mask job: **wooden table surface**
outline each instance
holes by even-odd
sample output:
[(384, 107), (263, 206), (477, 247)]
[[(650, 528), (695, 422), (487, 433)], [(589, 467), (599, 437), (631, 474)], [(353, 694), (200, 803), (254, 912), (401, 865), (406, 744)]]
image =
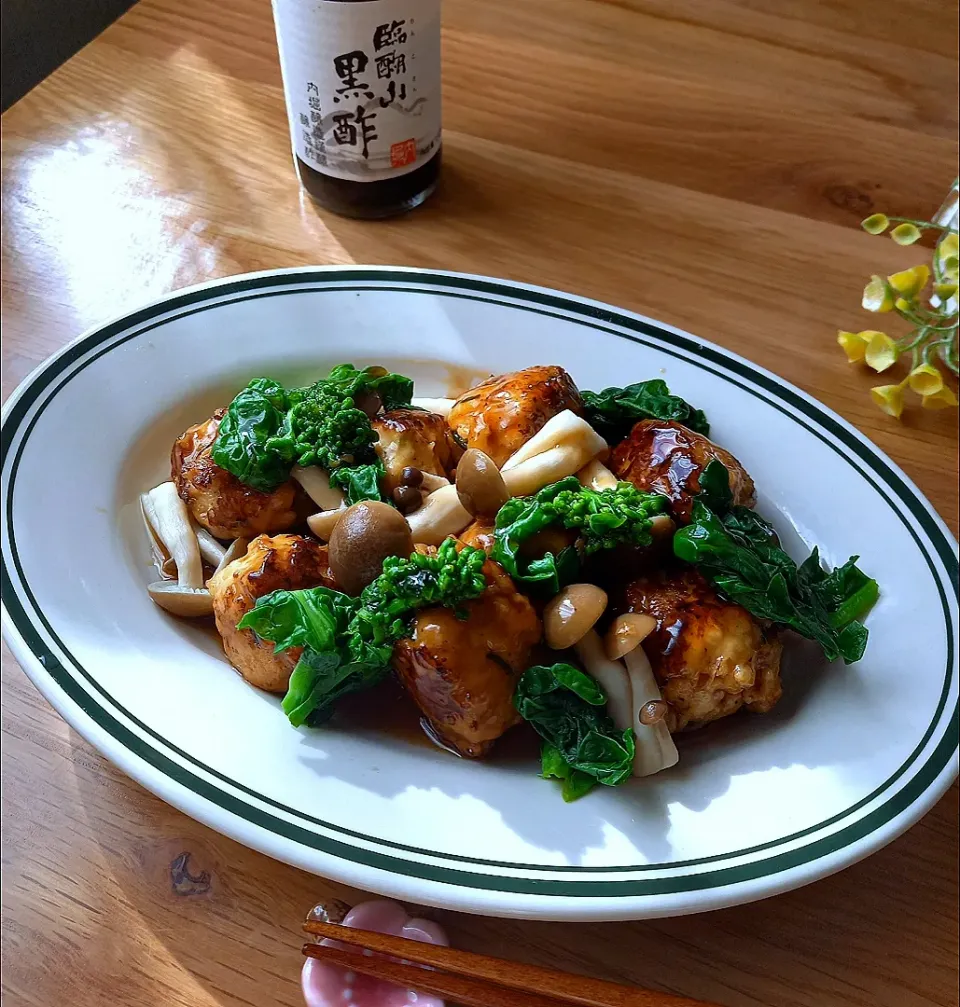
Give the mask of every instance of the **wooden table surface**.
[[(935, 212), (956, 171), (956, 9), (940, 0), (793, 0), (498, 0), (445, 2), (445, 166), (442, 188), (426, 207), (391, 223), (357, 223), (319, 213), (300, 195), (292, 172), (270, 11), (267, 0), (142, 0), (131, 12), (3, 116), (3, 395), (51, 352), (84, 329), (176, 287), (241, 271), (313, 263), (389, 263), (493, 274), (571, 290), (656, 316), (740, 352), (798, 384), (852, 421), (900, 463), (957, 530), (956, 413), (911, 412), (900, 425), (876, 412), (867, 397), (870, 375), (848, 367), (834, 342), (836, 330), (869, 327), (858, 300), (864, 277), (911, 264), (917, 253), (858, 231), (857, 221), (873, 209), (919, 216)], [(53, 713), (6, 653), (3, 665), (3, 985), (9, 1006), (298, 1004), (299, 921), (316, 900), (361, 896), (246, 850), (169, 808), (111, 767)], [(695, 917), (628, 924), (573, 925), (494, 920), (434, 911), (460, 947), (550, 964), (560, 957), (585, 973), (671, 990), (729, 1005), (916, 1007), (957, 1003), (957, 787), (921, 823), (882, 852), (837, 876), (767, 902)]]

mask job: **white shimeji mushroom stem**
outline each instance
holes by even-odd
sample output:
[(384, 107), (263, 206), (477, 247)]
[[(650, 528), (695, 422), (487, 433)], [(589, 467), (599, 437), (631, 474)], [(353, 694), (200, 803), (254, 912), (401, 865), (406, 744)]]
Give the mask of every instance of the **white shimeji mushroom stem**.
[(221, 563), (227, 548), (206, 529), (202, 527), (194, 525), (195, 531), (202, 560), (215, 568)]
[(623, 730), (635, 727), (632, 715), (632, 704), (630, 682), (626, 669), (620, 661), (610, 659), (606, 656), (601, 639), (594, 629), (590, 629), (574, 647), (588, 674), (596, 680), (607, 695), (607, 711), (617, 728)]
[(456, 535), (472, 522), (473, 517), (461, 504), (455, 485), (449, 484), (441, 487), (428, 495), (420, 508), (406, 517), (415, 543), (430, 545), (440, 545), (444, 539), (452, 535)]
[(148, 593), (155, 603), (172, 614), (193, 617), (212, 614), (212, 599), (203, 584), (203, 566), (198, 536), (186, 507), (172, 482), (166, 482), (142, 495), (141, 500), (144, 517), (152, 534), (160, 541), (176, 567), (177, 581), (160, 581), (147, 586)]
[(344, 501), (340, 507), (321, 511), (308, 517), (307, 522), (309, 529), (322, 541), (329, 541), (335, 527), (348, 508)]
[(422, 480), (419, 487), (429, 494), (445, 486), (450, 485), (450, 480), (444, 476), (438, 475), (424, 471), (421, 472)]
[(607, 444), (586, 421), (569, 410), (564, 410), (550, 419), (540, 431), (522, 445), (501, 467), (501, 473), (508, 490), (514, 496), (529, 495), (549, 484), (574, 474), (599, 454), (607, 450)]
[(328, 472), (319, 466), (302, 467), (297, 465), (292, 468), (291, 475), (302, 487), (315, 503), (324, 510), (334, 510), (340, 507), (344, 502), (344, 494), (340, 489), (331, 486)]
[(249, 545), (249, 540), (245, 538), (236, 538), (225, 551), (221, 559), (214, 572), (214, 575), (221, 572), (224, 568), (237, 559), (241, 558), (246, 555)]
[(456, 401), (456, 399), (440, 397), (414, 397), (411, 401), (412, 406), (437, 414), (445, 418), (448, 417)]
[(606, 489), (616, 489), (618, 481), (612, 471), (601, 462), (596, 457), (576, 473), (582, 486), (599, 492)]
[(181, 587), (198, 588), (203, 587), (202, 562), (198, 539), (186, 506), (181, 499), (173, 482), (164, 482), (141, 497), (144, 516), (150, 527), (176, 565), (178, 583)]
[(647, 703), (663, 700), (648, 658), (642, 647), (638, 645), (624, 656), (623, 660), (630, 678), (632, 698), (632, 724), (636, 740), (636, 750), (633, 772), (633, 776), (648, 776), (673, 766), (679, 761), (679, 754), (665, 721), (661, 720), (655, 724), (645, 725), (640, 722), (641, 711)]

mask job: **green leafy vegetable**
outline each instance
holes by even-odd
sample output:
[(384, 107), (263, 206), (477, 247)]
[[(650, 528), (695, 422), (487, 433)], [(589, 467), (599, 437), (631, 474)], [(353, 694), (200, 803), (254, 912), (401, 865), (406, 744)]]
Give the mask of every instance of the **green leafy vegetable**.
[(309, 719), (313, 723), (331, 712), (336, 701), (347, 693), (369, 687), (384, 678), (393, 646), (373, 644), (350, 632), (351, 623), (360, 604), (360, 600), (324, 587), (293, 591), (279, 590), (259, 599), (255, 607), (239, 621), (239, 628), (253, 630), (259, 637), (273, 642), (278, 652), (297, 646), (305, 648), (291, 676), (282, 706), (293, 726), (300, 726)]
[(671, 394), (667, 385), (661, 378), (632, 384), (622, 388), (610, 387), (598, 393), (587, 391), (582, 393), (587, 421), (612, 445), (627, 436), (635, 423), (644, 419), (674, 420), (703, 435), (709, 435), (709, 425), (703, 412), (693, 407), (680, 397)]
[(721, 461), (713, 459), (705, 466), (698, 479), (699, 487), (698, 497), (718, 514), (726, 513), (732, 505), (733, 496), (729, 481), (728, 471)]
[(360, 597), (361, 604), (352, 626), (364, 640), (377, 643), (388, 640), (392, 643), (406, 634), (410, 618), (417, 609), (439, 605), (453, 609), (461, 618), (466, 615), (462, 608), (463, 603), (479, 596), (486, 586), (486, 578), (482, 571), (486, 556), (483, 550), (463, 545), (458, 552), (456, 540), (446, 539), (434, 555), (412, 554), (408, 560), (390, 556), (384, 560), (381, 575), (365, 588)]
[(278, 434), (283, 425), (289, 405), (288, 394), (279, 383), (267, 378), (255, 378), (232, 401), (220, 423), (217, 436), (211, 450), (211, 456), (216, 464), (232, 473), (246, 485), (269, 493), (289, 477), (290, 464), (281, 454), (267, 447), (267, 443)]
[(392, 647), (366, 647), (367, 655), (358, 660), (350, 654), (345, 655), (338, 651), (320, 652), (309, 649), (304, 651), (291, 677), (287, 692), (281, 705), (293, 726), (300, 726), (305, 722), (312, 726), (318, 726), (332, 714), (337, 701), (350, 692), (361, 691), (379, 683), (387, 675)]
[(317, 651), (329, 651), (335, 646), (337, 634), (352, 614), (355, 600), (340, 592), (323, 587), (302, 590), (277, 590), (259, 599), (254, 608), (241, 619), (239, 628), (253, 630), (259, 637), (272, 641), (278, 653), (294, 647), (309, 647)]
[(373, 462), (354, 466), (343, 466), (330, 472), (330, 485), (342, 489), (349, 505), (365, 500), (377, 500), (381, 498), (380, 484), (385, 475), (384, 463), (378, 457)]
[(350, 364), (341, 364), (334, 368), (325, 380), (329, 384), (334, 385), (343, 397), (355, 397), (364, 392), (374, 392), (379, 395), (384, 409), (389, 410), (410, 405), (414, 387), (413, 380), (403, 375), (389, 372), (383, 367), (373, 366), (360, 370)]
[(285, 418), (283, 430), (267, 443), (267, 449), (275, 451), (302, 466), (319, 465), (331, 473), (341, 466), (368, 463), (374, 459), (373, 445), (377, 438), (366, 412), (356, 406), (354, 397), (343, 394), (339, 386), (322, 379), (311, 386), (290, 392), (291, 407)]
[(258, 600), (254, 608), (239, 621), (238, 628), (253, 630), (260, 638), (273, 641), (278, 652), (296, 646), (305, 648), (292, 675), (282, 706), (295, 727), (307, 722), (316, 725), (332, 713), (335, 702), (347, 693), (373, 686), (387, 674), (394, 643), (408, 633), (413, 614), (418, 608), (442, 605), (461, 613), (463, 603), (477, 597), (487, 587), (483, 571), (484, 551), (465, 546), (458, 552), (453, 539), (445, 541), (434, 555), (414, 554), (407, 559), (392, 556), (383, 562), (383, 572), (356, 598), (325, 587), (290, 591), (278, 590)]
[(564, 800), (573, 800), (583, 795), (596, 783), (612, 786), (622, 783), (631, 775), (635, 749), (635, 738), (631, 728), (620, 732), (602, 709), (606, 701), (605, 693), (592, 678), (572, 665), (558, 663), (552, 666), (535, 666), (524, 672), (517, 685), (514, 702), (519, 714), (532, 725), (545, 741), (541, 754), (542, 776), (562, 779)]
[(590, 791), (597, 784), (595, 778), (569, 765), (564, 759), (559, 750), (544, 740), (541, 746), (541, 777), (546, 779), (555, 778), (562, 781), (561, 792), (564, 801), (569, 803), (578, 799)]
[(343, 488), (349, 503), (382, 498), (380, 484), (384, 468), (374, 449), (377, 437), (367, 413), (357, 405), (358, 397), (376, 395), (386, 410), (409, 404), (413, 389), (413, 380), (376, 366), (360, 370), (347, 363), (334, 368), (328, 377), (309, 386), (288, 391), (274, 381), (264, 378), (255, 379), (232, 401), (221, 423), (212, 451), (213, 460), (248, 485), (267, 492), (274, 489), (288, 478), (293, 465), (318, 465), (330, 472), (331, 484)]
[(552, 552), (531, 561), (520, 556), (522, 543), (548, 527), (556, 526), (580, 532), (580, 547), (584, 555), (626, 544), (638, 546), (647, 545), (652, 541), (650, 529), (653, 517), (666, 511), (667, 499), (655, 494), (645, 493), (628, 483), (619, 483), (616, 488), (599, 491), (581, 486), (575, 475), (546, 486), (531, 497), (510, 498), (497, 514), (492, 555), (515, 580), (553, 594), (576, 577), (579, 569), (579, 555), (575, 547), (567, 547), (555, 556)]
[(698, 567), (719, 591), (757, 617), (790, 627), (801, 635), (818, 643), (829, 661), (841, 656), (847, 664), (860, 660), (864, 652), (869, 632), (859, 621), (879, 598), (878, 584), (857, 568), (855, 556), (829, 574), (822, 569), (817, 548), (799, 567), (781, 548), (772, 526), (746, 507), (730, 507), (723, 513), (722, 495), (718, 491), (720, 470), (726, 481), (726, 468), (714, 460), (701, 475), (701, 486), (707, 490), (694, 501), (691, 524), (676, 533), (673, 542), (675, 556)]

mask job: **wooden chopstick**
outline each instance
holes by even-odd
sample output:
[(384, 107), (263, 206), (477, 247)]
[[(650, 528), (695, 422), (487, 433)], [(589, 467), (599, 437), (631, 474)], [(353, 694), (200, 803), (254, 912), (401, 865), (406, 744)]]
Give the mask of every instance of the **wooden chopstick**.
[(491, 983), (487, 981), (444, 971), (436, 971), (417, 965), (376, 957), (367, 957), (357, 950), (336, 948), (308, 943), (304, 948), (304, 954), (322, 961), (399, 985), (416, 989), (422, 994), (432, 994), (468, 1007), (568, 1007), (570, 1002)]
[[(711, 1007), (701, 1002), (669, 994), (635, 988), (565, 972), (364, 930), (311, 920), (303, 925), (304, 932), (402, 959), (415, 964), (409, 965), (348, 950), (313, 944), (304, 945), (303, 953), (371, 975), (481, 1007), (616, 1007)], [(522, 994), (527, 999), (509, 998), (514, 994)]]

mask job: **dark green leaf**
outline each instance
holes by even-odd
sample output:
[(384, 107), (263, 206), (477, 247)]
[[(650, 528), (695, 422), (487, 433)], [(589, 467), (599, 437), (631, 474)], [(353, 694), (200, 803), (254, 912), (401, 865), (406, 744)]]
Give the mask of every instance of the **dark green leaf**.
[(458, 551), (453, 539), (445, 541), (434, 556), (414, 554), (409, 558), (390, 557), (383, 563), (383, 572), (356, 598), (324, 587), (274, 592), (264, 597), (238, 622), (239, 629), (249, 629), (281, 650), (298, 645), (305, 648), (288, 685), (283, 707), (294, 726), (319, 724), (342, 695), (377, 684), (387, 672), (395, 642), (409, 631), (410, 620), (418, 608), (439, 604), (458, 610), (466, 601), (478, 597), (487, 585), (482, 569), (486, 558), (483, 551), (466, 546)]
[(380, 397), (385, 411), (409, 405), (413, 394), (414, 386), (412, 379), (399, 374), (388, 372), (383, 367), (373, 366), (358, 370), (353, 364), (340, 364), (332, 370), (325, 381), (336, 386), (341, 395), (353, 397), (364, 391), (375, 391)]
[(842, 656), (847, 664), (861, 659), (869, 632), (858, 621), (879, 598), (879, 586), (856, 567), (856, 556), (830, 573), (822, 569), (816, 547), (799, 568), (781, 548), (770, 525), (747, 508), (733, 507), (721, 518), (707, 503), (717, 497), (715, 488), (694, 500), (691, 524), (676, 533), (673, 540), (674, 552), (679, 559), (697, 566), (722, 595), (741, 605), (756, 617), (788, 627), (819, 644), (829, 661)]
[(318, 715), (332, 709), (338, 700), (348, 693), (366, 689), (380, 682), (387, 675), (389, 665), (385, 662), (370, 663), (345, 661), (337, 651), (319, 653), (308, 648), (303, 653), (291, 677), (287, 692), (282, 702), (282, 707), (292, 725), (298, 727), (310, 719), (313, 723), (317, 723)]
[(347, 503), (351, 505), (366, 500), (374, 500), (378, 501), (382, 499), (381, 484), (385, 474), (383, 462), (378, 457), (374, 462), (356, 466), (339, 468), (330, 473), (330, 485), (343, 489)]
[(355, 603), (340, 592), (323, 587), (317, 587), (298, 591), (277, 590), (257, 600), (255, 607), (245, 614), (238, 623), (238, 629), (252, 629), (260, 638), (273, 641), (277, 653), (295, 646), (308, 646), (320, 652), (333, 648), (337, 633), (342, 631), (350, 617)]
[(691, 406), (681, 398), (671, 394), (667, 385), (662, 379), (653, 379), (621, 388), (611, 387), (598, 393), (587, 391), (582, 393), (587, 421), (612, 445), (627, 436), (635, 423), (644, 419), (674, 420), (703, 435), (709, 435), (709, 425), (703, 412)]
[(377, 392), (386, 410), (409, 404), (413, 389), (413, 380), (376, 366), (359, 370), (349, 363), (335, 367), (328, 377), (308, 386), (287, 391), (270, 379), (255, 379), (232, 401), (221, 423), (212, 451), (213, 459), (247, 485), (269, 492), (287, 479), (293, 464), (323, 467), (330, 475), (332, 485), (344, 487), (350, 504), (366, 499), (382, 499), (380, 484), (384, 468), (374, 449), (377, 438), (368, 415), (356, 403), (355, 398), (363, 392)]
[(704, 468), (699, 477), (699, 496), (716, 514), (725, 514), (729, 509), (734, 498), (730, 486), (728, 471), (724, 465), (714, 458)]
[(217, 435), (211, 450), (211, 457), (216, 464), (235, 475), (244, 484), (265, 492), (271, 492), (288, 479), (292, 461), (281, 453), (267, 448), (267, 442), (278, 435), (283, 426), (288, 405), (287, 395), (282, 386), (268, 378), (258, 378), (253, 380), (234, 398), (220, 422)]
[(580, 670), (568, 664), (559, 663), (552, 666), (535, 666), (524, 672), (518, 683), (514, 700), (517, 710), (535, 729), (555, 752), (548, 752), (544, 770), (559, 776), (557, 757), (571, 770), (575, 770), (604, 785), (615, 786), (631, 775), (635, 748), (633, 730), (619, 731), (601, 708), (607, 700), (599, 686)]

